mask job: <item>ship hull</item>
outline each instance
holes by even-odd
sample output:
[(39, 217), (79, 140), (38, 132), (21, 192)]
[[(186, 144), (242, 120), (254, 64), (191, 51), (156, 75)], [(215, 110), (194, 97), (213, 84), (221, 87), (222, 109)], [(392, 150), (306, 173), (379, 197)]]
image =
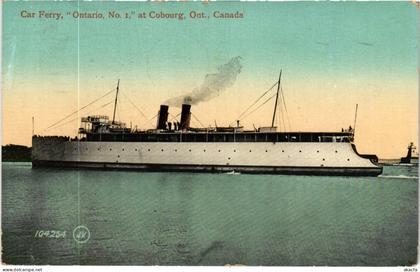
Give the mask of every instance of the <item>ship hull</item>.
[(104, 169), (115, 169), (153, 171), (182, 171), (205, 172), (229, 172), (234, 171), (244, 173), (267, 174), (322, 175), (365, 176), (376, 176), (382, 173), (382, 168), (370, 160), (359, 155), (350, 143), (342, 142), (311, 142), (307, 143), (299, 142), (202, 142), (105, 142), (71, 141), (64, 137), (33, 137), (33, 167), (62, 167)]
[(229, 173), (233, 172), (251, 174), (272, 174), (295, 175), (319, 175), (342, 176), (377, 176), (382, 173), (381, 169), (376, 167), (368, 168), (331, 167), (285, 167), (279, 166), (275, 167), (263, 166), (245, 166), (235, 165), (231, 166), (209, 165), (197, 165), (165, 164), (147, 164), (125, 163), (93, 162), (56, 161), (33, 161), (33, 167), (37, 168), (44, 167), (67, 168), (81, 168), (103, 170), (124, 170), (153, 171), (158, 172), (162, 171), (177, 172), (204, 172), (225, 173)]

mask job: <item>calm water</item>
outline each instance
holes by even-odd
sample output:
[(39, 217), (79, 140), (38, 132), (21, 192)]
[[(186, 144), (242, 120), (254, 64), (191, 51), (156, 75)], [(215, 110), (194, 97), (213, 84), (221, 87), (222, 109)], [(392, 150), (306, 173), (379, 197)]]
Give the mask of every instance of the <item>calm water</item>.
[[(418, 172), (417, 168), (401, 167), (385, 167), (383, 177), (370, 178), (252, 175), (123, 172), (86, 170), (32, 169), (30, 164), (20, 163), (3, 163), (2, 196), (2, 230), (3, 262), (14, 264), (123, 264), (150, 265), (222, 265), (226, 264), (267, 265), (407, 265), (417, 261)], [(77, 243), (72, 233), (78, 225), (85, 225), (90, 231), (90, 239), (85, 243)], [(66, 233), (64, 238), (34, 237), (39, 230), (54, 230)]]

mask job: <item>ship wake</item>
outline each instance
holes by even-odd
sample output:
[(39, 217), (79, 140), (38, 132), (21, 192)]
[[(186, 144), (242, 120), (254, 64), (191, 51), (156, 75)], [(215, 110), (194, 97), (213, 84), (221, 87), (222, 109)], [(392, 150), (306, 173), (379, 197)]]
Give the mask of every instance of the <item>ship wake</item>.
[(382, 178), (397, 179), (416, 179), (420, 178), (418, 176), (414, 176), (400, 175), (379, 175), (378, 178)]

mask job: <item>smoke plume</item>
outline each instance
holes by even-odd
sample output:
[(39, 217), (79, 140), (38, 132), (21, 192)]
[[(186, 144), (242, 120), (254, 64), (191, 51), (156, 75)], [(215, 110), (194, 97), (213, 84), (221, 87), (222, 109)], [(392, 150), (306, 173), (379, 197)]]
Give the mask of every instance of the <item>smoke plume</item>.
[(229, 62), (218, 67), (218, 72), (213, 74), (207, 74), (201, 86), (194, 89), (190, 92), (186, 94), (168, 99), (165, 103), (167, 105), (180, 107), (184, 103), (192, 105), (197, 104), (204, 101), (207, 101), (219, 95), (221, 91), (223, 91), (227, 88), (233, 85), (238, 75), (241, 71), (242, 66), (240, 62), (241, 56), (233, 57)]

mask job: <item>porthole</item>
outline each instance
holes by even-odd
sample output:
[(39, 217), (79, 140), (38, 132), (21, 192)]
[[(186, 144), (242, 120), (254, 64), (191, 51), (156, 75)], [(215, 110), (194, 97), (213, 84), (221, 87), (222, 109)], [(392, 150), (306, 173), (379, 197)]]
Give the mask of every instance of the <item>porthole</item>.
[(138, 151), (137, 147), (135, 150), (136, 151)]
[(116, 157), (120, 158), (120, 155), (119, 155)]
[(190, 152), (193, 150), (189, 149), (189, 153)]
[(152, 150), (148, 149), (149, 152)]
[(206, 152), (205, 148), (203, 151)]
[(235, 148), (233, 151), (236, 152)]
[(350, 161), (349, 157), (347, 160), (348, 161)]
[(100, 148), (99, 148), (96, 150), (100, 151)]
[(122, 148), (122, 151), (124, 151), (124, 148)]
[(219, 152), (221, 152), (220, 148), (218, 151)]
[(229, 160), (232, 158), (228, 157), (228, 161)]
[(282, 153), (284, 153), (284, 150), (282, 150)]
[(86, 149), (87, 150), (88, 150), (87, 146)]
[(303, 151), (299, 150), (299, 154), (300, 153)]
[(265, 150), (265, 152), (268, 152), (268, 150)]
[(337, 149), (336, 151), (335, 149), (335, 153), (338, 153)]
[(177, 152), (177, 149), (176, 149), (173, 151)]
[(325, 158), (324, 158), (321, 160), (325, 161)]
[(161, 149), (161, 152), (165, 151), (163, 150), (165, 149)]
[(249, 150), (249, 152), (252, 152), (252, 150)]
[(111, 148), (108, 150), (112, 151), (112, 148)]

